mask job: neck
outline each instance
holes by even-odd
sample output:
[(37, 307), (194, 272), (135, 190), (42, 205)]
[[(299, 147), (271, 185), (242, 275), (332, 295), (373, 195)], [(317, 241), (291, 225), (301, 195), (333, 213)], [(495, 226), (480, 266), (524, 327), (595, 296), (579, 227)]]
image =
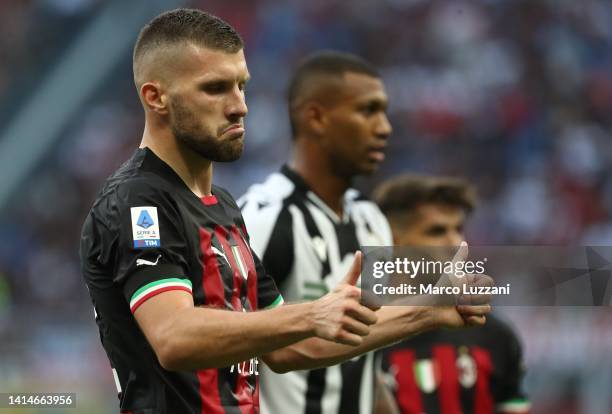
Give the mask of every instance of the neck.
[(153, 128), (146, 122), (142, 140), (140, 146), (141, 148), (146, 147), (150, 149), (162, 160), (172, 168), (192, 192), (199, 197), (211, 195), (213, 166), (211, 161), (202, 157), (177, 141), (172, 132), (168, 129), (157, 129)]
[(322, 199), (325, 203), (329, 207), (341, 217), (343, 214), (343, 200), (344, 194), (351, 184), (351, 180), (336, 174), (333, 169), (329, 159), (323, 152), (316, 148), (305, 148), (313, 144), (309, 144), (307, 139), (296, 139), (292, 157), (289, 164), (292, 169), (297, 172), (317, 196)]

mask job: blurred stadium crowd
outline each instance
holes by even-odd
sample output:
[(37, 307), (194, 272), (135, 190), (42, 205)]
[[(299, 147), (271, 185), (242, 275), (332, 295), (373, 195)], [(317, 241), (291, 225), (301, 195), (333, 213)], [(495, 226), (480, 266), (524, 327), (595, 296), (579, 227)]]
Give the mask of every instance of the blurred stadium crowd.
[[(357, 183), (366, 193), (387, 176), (404, 171), (466, 176), (479, 188), (480, 205), (469, 224), (468, 233), (471, 244), (590, 244), (611, 245), (612, 229), (612, 2), (601, 0), (490, 0), (468, 1), (412, 0), (206, 1), (186, 2), (214, 13), (232, 23), (244, 37), (252, 79), (247, 88), (247, 137), (244, 157), (237, 163), (216, 166), (216, 181), (238, 196), (250, 185), (281, 165), (291, 148), (285, 105), (285, 90), (288, 74), (302, 56), (316, 49), (331, 48), (355, 52), (374, 62), (380, 69), (390, 97), (390, 116), (394, 129), (384, 167), (376, 176)], [(131, 56), (127, 55), (58, 138), (56, 145), (5, 206), (0, 221), (0, 386), (16, 389), (63, 380), (67, 384), (90, 384), (94, 398), (107, 398), (114, 392), (109, 367), (99, 345), (88, 296), (80, 276), (77, 253), (80, 226), (102, 182), (138, 145), (143, 123), (141, 109), (131, 81)], [(538, 413), (612, 413), (612, 313), (609, 309), (500, 309), (513, 320), (522, 336), (528, 365), (527, 388)], [(70, 44), (105, 2), (101, 0), (1, 0), (0, 9), (0, 131)], [(101, 413), (115, 408), (115, 401), (107, 402)], [(87, 73), (74, 82), (87, 82)]]

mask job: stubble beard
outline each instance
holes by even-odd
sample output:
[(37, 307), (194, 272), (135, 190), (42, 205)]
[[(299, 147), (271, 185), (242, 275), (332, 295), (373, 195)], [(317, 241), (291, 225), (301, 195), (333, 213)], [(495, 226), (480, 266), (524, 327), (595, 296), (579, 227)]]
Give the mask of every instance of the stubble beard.
[(174, 100), (171, 104), (172, 110), (172, 119), (171, 126), (172, 132), (178, 142), (197, 154), (206, 159), (215, 162), (231, 162), (237, 160), (241, 157), (243, 150), (243, 139), (221, 139), (214, 135), (211, 131), (207, 131), (199, 121), (195, 115), (191, 112), (178, 100)]

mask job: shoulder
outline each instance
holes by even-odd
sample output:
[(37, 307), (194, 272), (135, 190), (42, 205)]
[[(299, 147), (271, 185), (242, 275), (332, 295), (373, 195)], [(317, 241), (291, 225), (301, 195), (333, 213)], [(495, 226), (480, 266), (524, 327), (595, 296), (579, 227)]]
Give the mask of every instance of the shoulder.
[(244, 211), (253, 208), (259, 208), (271, 205), (279, 205), (292, 195), (295, 189), (294, 183), (284, 175), (278, 172), (275, 172), (268, 176), (263, 182), (254, 184), (250, 186), (244, 195), (238, 200), (238, 204)]
[(490, 334), (500, 338), (507, 342), (505, 343), (512, 343), (519, 342), (519, 340), (515, 329), (510, 322), (497, 315), (491, 314), (487, 316), (487, 322), (483, 328), (487, 329), (490, 333)]
[(351, 189), (347, 190), (344, 196), (345, 202), (354, 213), (356, 215), (360, 216), (365, 220), (377, 226), (381, 226), (388, 227), (387, 219), (376, 203), (352, 187)]
[(212, 192), (216, 197), (218, 202), (224, 205), (228, 205), (237, 210), (240, 210), (235, 199), (230, 192), (226, 189), (222, 187), (212, 184)]
[(345, 194), (345, 202), (354, 209), (358, 211), (368, 213), (371, 215), (380, 217), (384, 218), (383, 214), (376, 203), (357, 190), (352, 188), (347, 190)]
[(158, 207), (167, 211), (176, 212), (177, 208), (173, 195), (176, 190), (169, 182), (153, 173), (136, 169), (126, 170), (122, 167), (108, 178), (98, 195), (89, 214), (109, 226), (113, 221), (118, 220), (120, 215), (126, 210), (136, 207)]
[(289, 249), (292, 242), (292, 217), (287, 206), (295, 188), (293, 183), (284, 175), (279, 173), (272, 173), (264, 182), (251, 186), (243, 196), (239, 199), (238, 204), (241, 208), (246, 227), (251, 237), (252, 246), (259, 255), (263, 255), (270, 243), (280, 244)]

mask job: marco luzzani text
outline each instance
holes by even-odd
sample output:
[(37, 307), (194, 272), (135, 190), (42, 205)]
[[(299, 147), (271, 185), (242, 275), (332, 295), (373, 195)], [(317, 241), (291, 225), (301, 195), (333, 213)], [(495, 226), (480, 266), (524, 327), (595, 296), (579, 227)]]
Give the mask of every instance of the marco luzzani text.
[(413, 260), (406, 258), (397, 258), (393, 260), (373, 261), (372, 276), (376, 279), (381, 279), (385, 277), (407, 277), (413, 280), (425, 276), (445, 275), (457, 282), (446, 285), (441, 285), (434, 283), (402, 283), (386, 286), (382, 283), (374, 283), (371, 288), (375, 295), (510, 295), (510, 282), (503, 286), (480, 286), (464, 282), (464, 278), (469, 275), (484, 275), (487, 259), (475, 261), (453, 261), (427, 260), (423, 258), (419, 260)]

